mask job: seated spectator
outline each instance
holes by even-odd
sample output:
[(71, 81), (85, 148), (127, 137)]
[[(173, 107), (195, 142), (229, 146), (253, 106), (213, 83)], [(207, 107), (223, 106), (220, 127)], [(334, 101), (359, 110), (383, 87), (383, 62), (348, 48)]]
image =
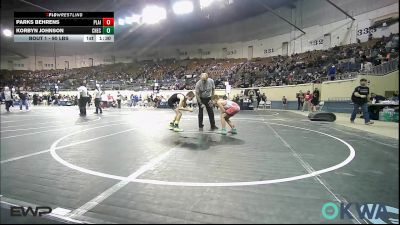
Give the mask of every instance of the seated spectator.
[[(251, 60), (243, 59), (189, 59), (185, 60), (167, 59), (154, 62), (150, 61), (130, 63), (126, 64), (118, 63), (110, 65), (96, 66), (88, 68), (82, 68), (42, 71), (1, 71), (2, 77), (0, 85), (12, 84), (18, 87), (24, 86), (24, 90), (35, 92), (66, 90), (72, 90), (76, 89), (81, 80), (96, 80), (103, 86), (103, 90), (121, 89), (130, 90), (138, 89), (143, 90), (193, 90), (197, 75), (207, 71), (214, 80), (217, 88), (224, 89), (227, 80), (233, 88), (278, 86), (285, 85), (294, 85), (306, 83), (321, 83), (327, 74), (328, 80), (343, 79), (348, 79), (350, 72), (370, 71), (373, 65), (378, 65), (398, 57), (399, 34), (391, 34), (390, 36), (379, 39), (371, 39), (363, 43), (354, 43), (349, 45), (337, 46), (328, 50), (317, 50), (293, 54), (289, 56), (276, 56)], [(55, 100), (52, 93), (47, 99)], [(156, 83), (159, 85), (154, 89)]]
[(371, 93), (371, 95), (370, 100), (374, 103), (381, 103), (379, 102), (387, 100), (384, 96), (378, 95), (374, 93)]
[(368, 61), (365, 61), (365, 62), (361, 64), (361, 72), (371, 72), (372, 68), (372, 63)]
[(392, 98), (391, 99), (392, 101), (399, 102), (398, 91), (395, 91), (393, 94)]

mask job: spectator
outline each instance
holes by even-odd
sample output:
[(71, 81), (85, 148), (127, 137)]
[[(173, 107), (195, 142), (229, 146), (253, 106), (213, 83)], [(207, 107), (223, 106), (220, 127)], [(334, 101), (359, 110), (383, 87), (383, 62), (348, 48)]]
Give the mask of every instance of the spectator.
[(5, 103), (6, 111), (9, 112), (10, 105), (11, 107), (13, 103), (13, 94), (11, 90), (10, 90), (8, 86), (5, 86), (3, 91), (2, 93), (2, 97), (5, 101)]
[(36, 105), (34, 106), (38, 105), (39, 96), (35, 93), (35, 95), (34, 93), (32, 97), (33, 99), (33, 103), (32, 101), (33, 105)]
[(366, 125), (370, 125), (374, 123), (370, 120), (367, 102), (368, 102), (369, 89), (367, 86), (367, 80), (363, 77), (360, 81), (360, 86), (356, 87), (351, 97), (352, 101), (354, 105), (353, 111), (350, 118), (351, 123), (354, 123), (356, 116), (357, 113), (360, 107), (362, 109), (365, 122)]
[(393, 94), (392, 98), (391, 99), (392, 101), (399, 102), (398, 93), (398, 91), (395, 91)]
[(234, 100), (239, 106), (240, 104), (240, 98), (238, 93), (234, 98)]
[[(244, 59), (195, 59), (178, 61), (169, 59), (156, 62), (135, 63), (101, 66), (63, 70), (43, 71), (2, 71), (2, 77), (0, 85), (5, 85), (11, 82), (16, 86), (25, 86), (26, 90), (35, 92), (53, 89), (75, 90), (80, 79), (89, 80), (97, 80), (106, 88), (112, 89), (116, 87), (126, 89), (138, 88), (145, 90), (154, 87), (154, 83), (158, 83), (157, 90), (178, 89), (194, 89), (197, 76), (202, 73), (208, 73), (215, 81), (216, 88), (225, 89), (224, 81), (229, 81), (233, 88), (248, 87), (248, 86), (261, 87), (280, 85), (293, 85), (307, 83), (320, 83), (324, 74), (328, 74), (328, 79), (346, 79), (350, 76), (341, 76), (346, 72), (359, 72), (363, 62), (363, 69), (369, 70), (369, 61), (374, 65), (378, 65), (385, 61), (391, 60), (398, 57), (398, 48), (399, 38), (398, 34), (392, 34), (388, 37), (380, 39), (372, 39), (367, 42), (336, 47), (328, 50), (316, 50), (288, 56), (276, 56), (248, 61)], [(331, 66), (336, 65), (334, 70)]]
[(133, 106), (134, 98), (134, 94), (131, 94), (129, 98), (130, 102), (129, 107), (132, 107)]
[(74, 96), (73, 105), (76, 106), (78, 105), (78, 100), (77, 96)]
[(361, 64), (361, 72), (371, 72), (372, 68), (372, 63), (366, 60)]
[(264, 92), (261, 96), (261, 100), (265, 102), (264, 103), (267, 101), (267, 97), (265, 93)]
[(296, 95), (296, 97), (298, 101), (298, 110), (299, 110), (303, 109), (304, 101), (304, 95), (301, 89)]
[(252, 96), (250, 97), (255, 110), (258, 109), (258, 99), (259, 91), (255, 91), (254, 89), (254, 92)]
[(244, 92), (243, 90), (242, 90), (239, 96), (239, 102), (240, 102), (239, 106), (242, 108), (243, 108), (244, 104), (245, 97)]
[(319, 104), (320, 100), (320, 93), (318, 89), (319, 88), (315, 88), (313, 93), (312, 96), (311, 102), (312, 108), (312, 112), (318, 111), (316, 109), (316, 108)]
[(307, 110), (310, 111), (311, 107), (311, 99), (312, 97), (310, 91), (306, 91), (308, 92), (304, 94), (304, 102), (302, 110), (304, 113), (304, 111), (307, 106)]
[(252, 102), (254, 101), (252, 100), (256, 99), (252, 97), (255, 96), (255, 90), (251, 89), (249, 90), (248, 90), (247, 94), (250, 101), (254, 108), (255, 109), (256, 109), (255, 105), (257, 104)]
[(371, 93), (371, 98), (369, 99), (373, 102), (371, 103), (381, 103), (379, 102), (387, 100), (384, 96), (378, 95), (374, 93)]
[(19, 88), (18, 94), (19, 100), (20, 111), (22, 111), (22, 105), (25, 105), (26, 111), (29, 111), (28, 96), (27, 92), (22, 90), (21, 89), (23, 88)]
[(139, 101), (139, 96), (135, 95), (134, 98), (134, 107), (136, 107), (136, 106)]
[(287, 99), (284, 95), (282, 99), (283, 109), (286, 110), (288, 109), (288, 104)]
[(332, 65), (328, 70), (328, 76), (330, 81), (336, 80), (335, 79), (336, 73), (337, 71), (335, 65)]

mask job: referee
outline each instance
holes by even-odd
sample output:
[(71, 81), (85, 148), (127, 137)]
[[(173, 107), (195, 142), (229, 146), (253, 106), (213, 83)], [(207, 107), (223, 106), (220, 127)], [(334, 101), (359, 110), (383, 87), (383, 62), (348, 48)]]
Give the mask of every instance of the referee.
[(94, 92), (95, 100), (95, 107), (96, 109), (95, 114), (98, 114), (100, 110), (100, 114), (102, 114), (102, 109), (100, 105), (101, 101), (101, 98), (102, 92), (100, 88), (100, 85), (98, 84), (96, 84), (96, 88)]
[(84, 83), (82, 83), (82, 87), (81, 85), (78, 89), (78, 103), (80, 112), (80, 116), (86, 116), (86, 105), (88, 101), (88, 93), (87, 88), (86, 88)]
[(208, 74), (207, 73), (203, 73), (201, 74), (201, 78), (196, 84), (195, 90), (196, 92), (196, 96), (199, 108), (198, 121), (200, 130), (201, 128), (202, 130), (204, 126), (203, 121), (203, 108), (205, 107), (207, 111), (209, 117), (211, 128), (211, 130), (215, 130), (219, 128), (215, 126), (215, 121), (213, 109), (211, 105), (210, 106), (211, 98), (215, 93), (215, 86), (214, 81), (210, 78), (208, 78)]

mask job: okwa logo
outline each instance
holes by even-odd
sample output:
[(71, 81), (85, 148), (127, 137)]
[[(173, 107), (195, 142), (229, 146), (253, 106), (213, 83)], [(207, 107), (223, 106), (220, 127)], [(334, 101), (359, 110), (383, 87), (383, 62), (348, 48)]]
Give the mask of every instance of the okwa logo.
[(338, 216), (342, 219), (356, 219), (353, 217), (357, 217), (359, 219), (364, 219), (369, 220), (373, 224), (399, 224), (399, 209), (392, 207), (386, 205), (381, 203), (370, 203), (366, 204), (354, 203), (337, 203), (329, 202), (324, 204), (321, 211), (323, 217), (327, 220), (335, 220)]

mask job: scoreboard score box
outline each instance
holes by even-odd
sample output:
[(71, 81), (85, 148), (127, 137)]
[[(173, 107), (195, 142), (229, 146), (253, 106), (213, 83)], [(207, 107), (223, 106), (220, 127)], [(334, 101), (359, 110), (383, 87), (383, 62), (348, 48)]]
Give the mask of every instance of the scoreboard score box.
[(102, 34), (114, 34), (114, 27), (112, 26), (103, 26), (103, 30)]
[(114, 26), (114, 18), (103, 18), (103, 24), (102, 22), (103, 26)]
[(114, 42), (114, 26), (115, 22), (114, 17), (114, 12), (14, 12), (14, 42)]

